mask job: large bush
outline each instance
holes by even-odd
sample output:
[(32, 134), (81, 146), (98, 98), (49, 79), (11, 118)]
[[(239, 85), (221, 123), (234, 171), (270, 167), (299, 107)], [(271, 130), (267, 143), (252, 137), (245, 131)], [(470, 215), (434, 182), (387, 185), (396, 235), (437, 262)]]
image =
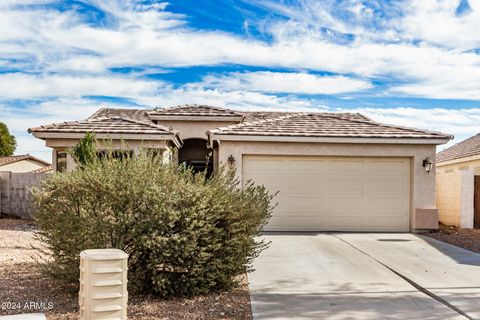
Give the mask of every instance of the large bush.
[(212, 290), (226, 289), (236, 284), (236, 276), (243, 273), (250, 268), (252, 260), (266, 247), (265, 243), (256, 237), (269, 218), (273, 207), (271, 203), (272, 199), (264, 187), (250, 183), (240, 188), (238, 181), (227, 174), (218, 174), (208, 180), (204, 174), (196, 174), (180, 166), (163, 163), (161, 157), (143, 153), (138, 156), (117, 160), (110, 156), (85, 163), (80, 169), (70, 172), (54, 174), (37, 189), (33, 190), (37, 211), (35, 218), (40, 227), (39, 235), (48, 247), (52, 262), (48, 269), (50, 274), (67, 284), (77, 284), (79, 275), (79, 254), (82, 250), (92, 248), (117, 248), (129, 253), (129, 286), (138, 291), (154, 293), (164, 296), (204, 294)]

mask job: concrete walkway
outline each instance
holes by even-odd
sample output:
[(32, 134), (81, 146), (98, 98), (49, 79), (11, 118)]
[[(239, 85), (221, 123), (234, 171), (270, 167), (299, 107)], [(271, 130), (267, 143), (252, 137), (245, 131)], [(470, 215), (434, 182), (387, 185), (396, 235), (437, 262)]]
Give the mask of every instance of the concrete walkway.
[(255, 272), (249, 275), (249, 281), (254, 319), (480, 319), (480, 255), (428, 238), (410, 234), (328, 234), (275, 234), (265, 235), (266, 240), (271, 241), (271, 246), (254, 261)]

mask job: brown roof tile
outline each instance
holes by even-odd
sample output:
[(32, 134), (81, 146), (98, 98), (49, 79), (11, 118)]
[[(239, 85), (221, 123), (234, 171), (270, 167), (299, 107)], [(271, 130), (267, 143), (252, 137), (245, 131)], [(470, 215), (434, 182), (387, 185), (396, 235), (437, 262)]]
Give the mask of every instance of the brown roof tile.
[(210, 132), (219, 135), (240, 135), (263, 136), (286, 136), (309, 137), (352, 137), (375, 138), (438, 138), (447, 139), (452, 137), (442, 133), (377, 123), (359, 114), (333, 113), (292, 113), (275, 118), (243, 123), (226, 127), (210, 130)]
[(480, 155), (480, 133), (476, 135), (458, 143), (449, 148), (442, 151), (437, 154), (437, 162), (442, 162), (459, 159), (476, 155)]
[(143, 122), (151, 122), (146, 113), (151, 110), (141, 109), (130, 109), (108, 108), (101, 108), (96, 112), (86, 119), (105, 118), (118, 117), (120, 118), (131, 119)]
[(186, 105), (182, 105), (169, 108), (157, 108), (152, 111), (147, 112), (148, 115), (177, 116), (205, 116), (228, 117), (238, 117), (243, 115), (238, 112), (232, 110), (221, 108), (204, 105), (192, 104), (188, 104)]
[(46, 165), (50, 165), (50, 163), (30, 155), (31, 154), (28, 154), (24, 155), (17, 155), (2, 157), (0, 157), (0, 166), (2, 166), (20, 161), (25, 160), (31, 160), (36, 161), (42, 163)]
[(53, 171), (53, 167), (51, 165), (41, 168), (31, 171), (33, 173), (44, 173), (48, 172)]

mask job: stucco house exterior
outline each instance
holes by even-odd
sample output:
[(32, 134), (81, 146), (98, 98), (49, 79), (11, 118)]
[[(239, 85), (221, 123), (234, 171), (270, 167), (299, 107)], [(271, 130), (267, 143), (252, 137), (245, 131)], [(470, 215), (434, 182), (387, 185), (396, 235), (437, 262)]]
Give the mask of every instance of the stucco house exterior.
[(458, 226), (464, 228), (480, 228), (480, 134), (477, 134), (437, 154), (437, 206), (439, 210), (439, 218), (441, 222), (450, 225)]
[(393, 231), (405, 232), (426, 229), (437, 228), (437, 211), (435, 201), (435, 166), (430, 170), (436, 156), (436, 146), (447, 142), (453, 137), (442, 133), (378, 123), (358, 113), (286, 112), (244, 112), (199, 105), (185, 105), (169, 108), (159, 108), (151, 110), (101, 109), (86, 120), (45, 125), (28, 130), (36, 137), (44, 140), (53, 150), (53, 162), (56, 170), (69, 170), (75, 166), (65, 149), (74, 145), (87, 132), (95, 132), (98, 139), (110, 137), (118, 148), (124, 139), (134, 153), (141, 146), (158, 150), (169, 160), (184, 163), (200, 170), (207, 169), (214, 173), (222, 166), (235, 172), (242, 183), (252, 180), (274, 192), (278, 191), (278, 204), (270, 222), (265, 229), (269, 231)]
[(40, 173), (47, 172), (52, 170), (52, 166), (47, 162), (32, 156), (28, 154), (24, 155), (16, 155), (12, 156), (0, 157), (0, 171), (5, 171), (19, 173), (24, 173), (29, 172)]

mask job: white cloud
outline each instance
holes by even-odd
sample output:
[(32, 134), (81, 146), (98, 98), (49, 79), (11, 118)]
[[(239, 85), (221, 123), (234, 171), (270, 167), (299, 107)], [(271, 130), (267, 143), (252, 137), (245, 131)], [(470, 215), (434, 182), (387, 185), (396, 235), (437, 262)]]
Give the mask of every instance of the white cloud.
[(6, 73), (0, 75), (0, 97), (7, 98), (28, 99), (46, 97), (80, 97), (85, 95), (89, 95), (131, 97), (154, 94), (158, 87), (165, 84), (160, 81), (150, 81), (137, 79), (126, 76), (114, 76), (110, 75), (94, 76), (74, 76), (53, 74), (31, 75), (19, 73)]
[[(384, 14), (380, 20), (371, 7), (355, 0), (337, 1), (302, 1), (288, 4), (263, 0), (253, 2), (287, 18), (278, 20), (272, 19), (260, 22), (265, 24), (264, 30), (275, 38), (271, 43), (251, 40), (223, 32), (188, 29), (188, 17), (168, 12), (168, 5), (164, 3), (151, 6), (140, 5), (134, 1), (122, 1), (88, 0), (89, 4), (107, 13), (109, 23), (95, 27), (83, 21), (77, 12), (18, 6), (19, 2), (3, 0), (0, 12), (0, 52), (4, 57), (23, 58), (10, 64), (27, 68), (26, 60), (31, 62), (30, 69), (36, 70), (104, 73), (107, 68), (138, 65), (177, 66), (214, 65), (226, 63), (319, 70), (370, 77), (397, 77), (408, 84), (392, 89), (387, 93), (442, 98), (446, 96), (473, 99), (478, 97), (477, 86), (480, 70), (479, 55), (456, 50), (463, 36), (475, 45), (479, 40), (476, 32), (478, 28), (479, 0), (470, 0), (473, 13), (457, 18), (454, 13), (459, 1), (402, 1), (403, 8), (392, 3), (380, 8)], [(322, 33), (322, 27), (337, 33), (353, 34), (357, 37), (350, 43), (340, 44), (332, 40), (330, 32)], [(393, 19), (388, 16), (389, 11), (404, 11)], [(421, 44), (411, 43), (411, 40), (423, 40)], [(24, 0), (23, 3), (37, 3), (32, 0)], [(465, 75), (470, 75), (466, 81), (461, 81)], [(434, 39), (443, 35), (447, 38)]]
[[(454, 41), (466, 36), (475, 46), (480, 40), (476, 33), (480, 19), (475, 18), (478, 13), (477, 2), (470, 1), (474, 12), (459, 18), (454, 15), (456, 1), (443, 1), (429, 9), (418, 1), (405, 2), (404, 14), (398, 18), (379, 20), (371, 9), (355, 0), (342, 2), (340, 8), (332, 1), (321, 2), (304, 1), (298, 6), (284, 6), (266, 1), (260, 1), (268, 8), (283, 13), (289, 20), (267, 20), (265, 29), (275, 38), (272, 42), (257, 41), (218, 31), (205, 31), (188, 28), (186, 17), (169, 13), (165, 4), (156, 7), (135, 5), (133, 1), (98, 1), (88, 1), (107, 13), (114, 23), (96, 27), (83, 22), (74, 11), (58, 12), (51, 9), (7, 8), (0, 11), (0, 52), (5, 57), (23, 57), (18, 62), (12, 61), (12, 66), (18, 64), (27, 69), (81, 73), (86, 72), (102, 74), (109, 68), (114, 67), (154, 65), (160, 67), (233, 64), (327, 71), (359, 77), (372, 77), (397, 79), (406, 84), (385, 92), (391, 95), (397, 94), (435, 98), (449, 97), (454, 98), (477, 99), (480, 94), (480, 55), (464, 51), (465, 46)], [(439, 15), (445, 29), (453, 28), (457, 32), (450, 32), (448, 38), (435, 41), (423, 30), (430, 20), (429, 15)], [(350, 42), (338, 44), (331, 32), (352, 33), (357, 37)], [(338, 10), (351, 13), (351, 19), (345, 21), (338, 17)], [(322, 32), (323, 26), (333, 31)], [(29, 69), (26, 65), (26, 60), (32, 62)]]
[(271, 72), (261, 71), (259, 72), (247, 72), (241, 73), (237, 72), (222, 76), (214, 76), (212, 75), (204, 77), (202, 82), (196, 85), (217, 88), (227, 90), (241, 90), (262, 92), (275, 93), (321, 94), (336, 94), (361, 91), (372, 88), (371, 82), (342, 76), (321, 76), (307, 73), (281, 72)]
[(405, 3), (405, 15), (398, 21), (403, 38), (411, 40), (421, 40), (444, 47), (466, 50), (473, 49), (480, 47), (480, 38), (478, 34), (480, 27), (480, 0), (468, 0), (471, 11), (464, 15), (457, 15), (455, 14), (460, 2), (459, 0), (442, 1), (430, 0), (417, 1), (413, 0)]

